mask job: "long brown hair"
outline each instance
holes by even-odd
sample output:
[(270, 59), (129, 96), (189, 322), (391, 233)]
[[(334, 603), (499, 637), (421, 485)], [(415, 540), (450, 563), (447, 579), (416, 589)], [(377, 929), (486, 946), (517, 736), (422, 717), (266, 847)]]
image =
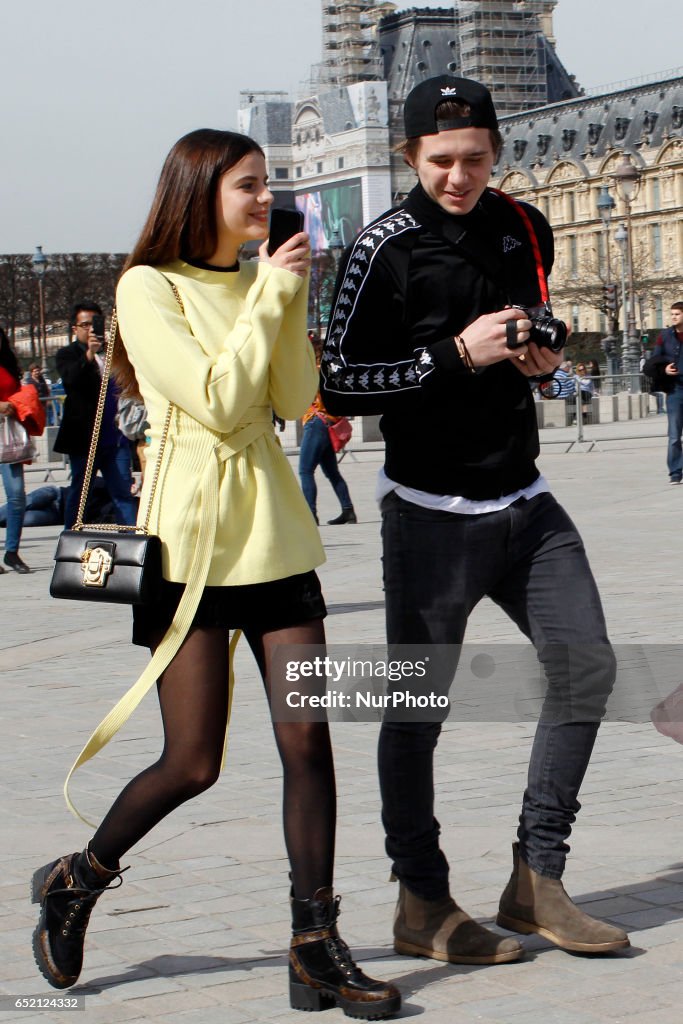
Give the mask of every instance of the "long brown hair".
[[(137, 265), (158, 266), (183, 257), (205, 262), (216, 250), (218, 239), (216, 219), (216, 196), (221, 176), (251, 152), (264, 153), (256, 141), (239, 133), (209, 129), (198, 129), (184, 136), (173, 146), (165, 161), (150, 211), (137, 243), (125, 263), (123, 272)], [(139, 397), (139, 390), (133, 369), (117, 330), (111, 364), (119, 387), (123, 395)]]

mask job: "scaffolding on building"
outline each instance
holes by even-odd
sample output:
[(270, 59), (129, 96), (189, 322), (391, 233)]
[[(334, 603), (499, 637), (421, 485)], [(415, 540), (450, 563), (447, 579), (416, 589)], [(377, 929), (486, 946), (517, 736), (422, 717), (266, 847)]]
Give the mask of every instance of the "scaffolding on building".
[(341, 85), (370, 80), (379, 80), (383, 78), (383, 64), (376, 34), (377, 25), (381, 17), (395, 9), (395, 4), (378, 0), (336, 0), (336, 2), (323, 2), (322, 11), (323, 51), (322, 76), (327, 83)]
[(461, 75), (485, 83), (492, 92), (498, 113), (505, 115), (544, 105), (548, 98), (547, 77), (543, 53), (539, 17), (555, 4), (530, 0), (461, 0), (456, 5), (456, 20), (458, 28), (461, 66)]

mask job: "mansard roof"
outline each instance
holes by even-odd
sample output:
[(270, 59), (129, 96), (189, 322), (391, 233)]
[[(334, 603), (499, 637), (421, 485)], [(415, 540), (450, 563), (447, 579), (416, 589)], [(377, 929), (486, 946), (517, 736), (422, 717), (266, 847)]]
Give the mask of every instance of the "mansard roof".
[(248, 134), (262, 145), (291, 145), (291, 134), (292, 104), (287, 100), (269, 100), (259, 102), (247, 108), (250, 116)]
[(348, 129), (356, 127), (356, 119), (346, 86), (322, 87), (317, 96), (322, 116), (325, 134), (332, 135), (343, 132)]
[(519, 168), (531, 173), (534, 168), (553, 166), (558, 160), (567, 160), (579, 165), (587, 157), (602, 159), (615, 149), (623, 149), (636, 153), (640, 148), (659, 149), (668, 139), (681, 137), (683, 126), (683, 76), (663, 80), (597, 95), (585, 96), (502, 117), (500, 123), (504, 144), (498, 170)]
[(453, 8), (439, 8), (411, 9), (387, 15), (380, 23), (379, 39), (385, 70), (389, 98), (403, 100), (413, 87), (424, 79), (447, 73), (458, 74), (458, 43)]

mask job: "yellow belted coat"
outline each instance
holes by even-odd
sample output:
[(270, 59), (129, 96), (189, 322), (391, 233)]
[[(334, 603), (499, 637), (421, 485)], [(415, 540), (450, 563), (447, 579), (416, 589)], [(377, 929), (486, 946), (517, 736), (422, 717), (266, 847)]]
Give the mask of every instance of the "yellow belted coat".
[[(116, 290), (119, 329), (138, 381), (150, 424), (151, 442), (147, 451), (145, 482), (140, 501), (140, 522), (144, 521), (165, 417), (170, 403), (173, 408), (150, 518), (150, 532), (161, 537), (163, 578), (187, 584), (171, 626), (142, 675), (97, 727), (71, 768), (64, 787), (68, 807), (83, 820), (68, 795), (72, 773), (104, 747), (177, 653), (188, 631), (205, 585), (228, 586), (265, 582), (308, 571), (326, 560), (317, 527), (273, 429), (272, 412), (284, 419), (301, 418), (316, 392), (318, 376), (314, 352), (306, 333), (307, 283), (296, 275), (265, 263), (246, 262), (233, 271), (216, 271), (177, 261), (162, 267), (137, 266), (124, 273)], [(178, 289), (183, 309), (178, 302), (171, 284)]]

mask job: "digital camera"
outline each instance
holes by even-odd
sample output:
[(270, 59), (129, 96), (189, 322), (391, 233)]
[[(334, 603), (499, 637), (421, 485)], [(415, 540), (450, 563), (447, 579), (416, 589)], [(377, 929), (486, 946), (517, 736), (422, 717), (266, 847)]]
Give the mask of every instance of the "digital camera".
[(529, 308), (521, 306), (515, 307), (523, 310), (532, 324), (529, 341), (533, 342), (539, 347), (544, 347), (556, 353), (562, 350), (566, 343), (568, 333), (566, 323), (552, 316), (551, 304), (547, 303), (540, 306)]

